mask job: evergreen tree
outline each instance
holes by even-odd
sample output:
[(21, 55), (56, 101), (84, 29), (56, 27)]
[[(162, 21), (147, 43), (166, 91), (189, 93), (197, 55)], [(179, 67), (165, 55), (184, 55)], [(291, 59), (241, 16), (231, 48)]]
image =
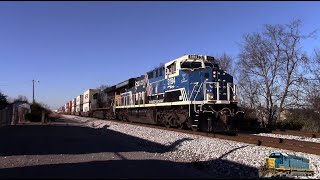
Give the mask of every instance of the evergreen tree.
[(8, 104), (7, 97), (8, 96), (6, 96), (0, 92), (0, 109), (2, 109)]

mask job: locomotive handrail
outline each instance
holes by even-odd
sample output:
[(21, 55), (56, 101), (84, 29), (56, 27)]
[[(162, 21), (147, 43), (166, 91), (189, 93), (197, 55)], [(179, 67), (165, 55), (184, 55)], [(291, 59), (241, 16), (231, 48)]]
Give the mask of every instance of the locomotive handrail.
[(213, 111), (211, 112), (217, 113), (216, 109), (215, 111), (210, 105), (209, 108)]
[(227, 100), (230, 101), (230, 84), (232, 83), (227, 83)]
[(234, 114), (243, 113), (244, 115), (244, 111), (238, 111)]
[(204, 95), (203, 99), (206, 100), (207, 100), (207, 99), (206, 95), (207, 97), (206, 90), (206, 82), (207, 80), (204, 81), (203, 92), (203, 97)]
[[(220, 100), (219, 93), (219, 82), (205, 82), (205, 84), (216, 84), (217, 88), (216, 86), (217, 92), (217, 96), (216, 94), (217, 98), (217, 102), (218, 101)], [(207, 92), (205, 91), (204, 90), (205, 100), (207, 100), (206, 97)]]
[[(191, 108), (191, 98), (195, 90), (195, 87), (198, 86), (199, 82), (195, 82), (194, 84), (195, 84), (191, 93), (188, 99), (189, 103), (189, 116), (191, 116), (190, 111), (191, 111), (190, 107)], [(196, 98), (199, 92), (199, 91), (201, 88), (203, 84), (203, 82), (202, 82), (199, 87), (196, 94), (195, 95), (194, 99), (192, 100), (195, 101)], [(192, 103), (194, 106), (194, 110), (196, 113), (195, 108), (196, 110), (196, 106), (193, 101)]]
[(195, 83), (191, 83), (189, 84), (194, 84), (194, 86), (192, 91), (188, 99), (190, 101), (193, 93), (196, 86), (198, 86), (199, 83), (197, 82)]
[(189, 103), (189, 118), (191, 116), (190, 111), (191, 111), (190, 107), (191, 109), (191, 98), (195, 88), (199, 83), (197, 82), (193, 83), (189, 83), (191, 84), (195, 84), (194, 85), (193, 89), (188, 99)]
[[(200, 85), (194, 98), (193, 100), (194, 102), (203, 84), (203, 81)], [(197, 113), (195, 110), (196, 109), (196, 105), (197, 104), (193, 103), (194, 107), (194, 112)]]
[[(235, 101), (233, 102), (238, 101), (233, 97), (232, 99), (231, 94), (231, 90), (233, 94), (235, 96), (237, 96), (237, 92), (235, 91), (237, 91), (236, 86), (234, 83), (227, 83), (227, 101)], [(220, 94), (219, 96), (220, 91), (220, 87), (219, 82), (205, 82), (205, 84), (216, 84), (216, 89), (217, 91), (216, 96), (216, 100), (219, 101), (220, 99)], [(207, 96), (206, 95), (207, 93), (205, 88), (203, 89), (204, 91), (204, 100), (207, 100)], [(206, 85), (203, 86), (206, 87)]]

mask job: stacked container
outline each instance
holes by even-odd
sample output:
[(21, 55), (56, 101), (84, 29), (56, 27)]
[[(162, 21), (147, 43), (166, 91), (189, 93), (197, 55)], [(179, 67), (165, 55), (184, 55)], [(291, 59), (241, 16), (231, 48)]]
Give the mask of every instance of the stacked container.
[(85, 91), (83, 95), (83, 112), (87, 112), (91, 110), (91, 104), (93, 99), (93, 95), (98, 92), (100, 91), (95, 89), (90, 89), (86, 91)]
[(71, 114), (75, 114), (76, 110), (76, 98), (74, 98), (73, 100), (72, 98), (72, 103)]
[(83, 95), (80, 95), (76, 97), (76, 112), (82, 112), (83, 110)]
[(68, 110), (69, 114), (71, 114), (72, 106), (72, 100), (70, 100), (68, 104)]
[(64, 107), (64, 109), (65, 111), (63, 112), (68, 112), (68, 103), (66, 103)]

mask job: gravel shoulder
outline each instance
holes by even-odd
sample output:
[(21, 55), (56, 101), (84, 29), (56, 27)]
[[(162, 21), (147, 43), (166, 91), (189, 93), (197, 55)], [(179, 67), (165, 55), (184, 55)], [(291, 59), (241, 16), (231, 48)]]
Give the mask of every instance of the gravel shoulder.
[(262, 146), (258, 146), (254, 145), (215, 138), (211, 138), (188, 134), (156, 129), (128, 124), (123, 124), (115, 122), (82, 117), (66, 116), (69, 118), (74, 118), (85, 123), (89, 126), (96, 128), (103, 128), (107, 125), (109, 129), (163, 145), (168, 146), (173, 143), (180, 142), (173, 150), (162, 153), (168, 160), (176, 162), (181, 162), (195, 164), (201, 169), (209, 173), (215, 177), (223, 177), (232, 178), (236, 177), (243, 178), (257, 178), (257, 169), (261, 167), (265, 162), (265, 158), (269, 156), (273, 152), (281, 152), (305, 157), (310, 159), (312, 168), (316, 169), (316, 174), (311, 177), (294, 177), (303, 179), (308, 178), (316, 179), (320, 178), (320, 156), (287, 150)]
[[(10, 126), (0, 129), (0, 136), (6, 139), (0, 147), (0, 177), (9, 178), (82, 178), (211, 178), (258, 178), (258, 168), (262, 166), (269, 154), (276, 151), (303, 156), (309, 158), (317, 173), (310, 178), (320, 178), (320, 157), (315, 155), (243, 143), (220, 139), (156, 129), (134, 125), (120, 123), (92, 118), (65, 115), (62, 119), (49, 125), (35, 126)], [(294, 177), (303, 179), (308, 177)]]

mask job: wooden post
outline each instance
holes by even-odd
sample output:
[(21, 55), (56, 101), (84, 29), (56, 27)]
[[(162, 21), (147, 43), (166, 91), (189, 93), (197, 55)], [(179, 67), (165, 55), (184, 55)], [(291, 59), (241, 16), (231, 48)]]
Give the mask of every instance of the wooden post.
[(42, 111), (42, 123), (45, 123), (45, 113), (46, 112)]

